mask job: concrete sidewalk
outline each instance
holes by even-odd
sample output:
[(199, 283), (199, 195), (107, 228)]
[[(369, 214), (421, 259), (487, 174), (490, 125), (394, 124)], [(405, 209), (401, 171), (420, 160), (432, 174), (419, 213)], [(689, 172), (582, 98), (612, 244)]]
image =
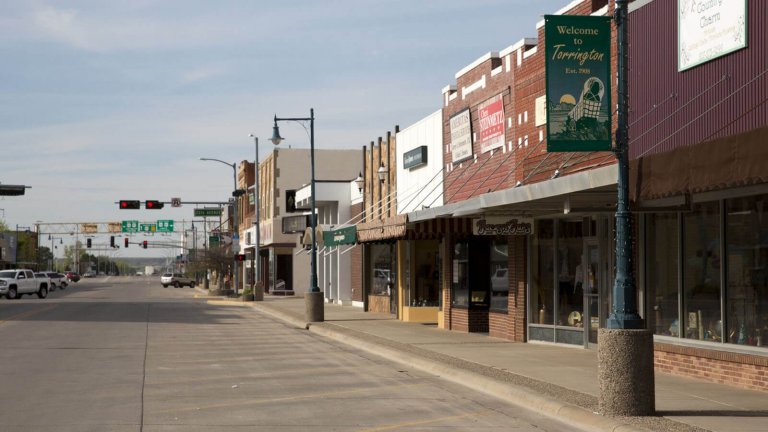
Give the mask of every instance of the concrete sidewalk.
[(656, 407), (659, 417), (633, 417), (609, 418), (595, 414), (598, 404), (597, 351), (533, 343), (516, 343), (483, 335), (441, 330), (435, 326), (401, 322), (388, 315), (366, 313), (358, 308), (325, 304), (325, 322), (308, 325), (304, 318), (304, 298), (265, 297), (265, 301), (252, 303), (255, 309), (280, 319), (290, 324), (385, 357), (435, 374), (441, 377), (566, 421), (585, 430), (622, 431), (642, 430), (675, 431), (768, 431), (768, 394), (656, 372)]

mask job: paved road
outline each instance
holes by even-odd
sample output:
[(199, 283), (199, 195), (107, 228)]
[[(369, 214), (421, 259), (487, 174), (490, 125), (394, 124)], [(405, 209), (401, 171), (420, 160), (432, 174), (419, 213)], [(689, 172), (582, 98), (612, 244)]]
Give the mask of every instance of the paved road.
[(0, 300), (0, 363), (2, 367), (0, 394), (0, 432), (132, 431), (333, 431), (565, 431), (567, 426), (417, 371), (397, 365), (278, 322), (239, 303), (197, 298), (190, 288), (163, 288), (154, 280), (138, 278), (86, 279), (43, 300), (26, 296), (21, 301)]

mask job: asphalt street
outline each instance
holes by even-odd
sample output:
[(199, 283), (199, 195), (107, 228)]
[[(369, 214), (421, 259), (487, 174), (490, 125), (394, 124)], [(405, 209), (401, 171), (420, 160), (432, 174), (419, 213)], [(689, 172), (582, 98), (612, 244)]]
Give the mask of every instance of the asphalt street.
[(414, 369), (406, 368), (378, 357), (288, 325), (237, 302), (209, 299), (188, 288), (161, 288), (158, 278), (131, 278), (110, 277), (83, 280), (62, 291), (55, 291), (46, 299), (27, 296), (20, 300), (0, 300), (0, 361), (3, 367), (0, 395), (0, 432), (66, 431), (267, 431), (567, 431), (569, 426)]

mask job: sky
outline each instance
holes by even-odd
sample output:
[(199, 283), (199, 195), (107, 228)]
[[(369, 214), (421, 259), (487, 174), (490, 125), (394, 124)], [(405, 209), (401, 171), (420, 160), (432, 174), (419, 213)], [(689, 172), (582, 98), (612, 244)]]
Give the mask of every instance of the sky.
[[(233, 170), (224, 164), (200, 161), (201, 156), (235, 162), (255, 159), (252, 133), (260, 138), (260, 159), (271, 151), (272, 116), (305, 117), (315, 108), (315, 148), (359, 149), (398, 125), (403, 129), (441, 108), (443, 87), (455, 84), (455, 73), (486, 53), (501, 50), (526, 37), (536, 37), (536, 23), (570, 2), (566, 0), (283, 0), (215, 1), (183, 0), (79, 1), (5, 0), (0, 17), (0, 183), (31, 185), (23, 197), (0, 197), (0, 216), (10, 228), (47, 224), (193, 218), (193, 205), (159, 211), (118, 211), (119, 199), (205, 201), (226, 201), (233, 188)], [(285, 123), (280, 126), (286, 145), (308, 148), (308, 138), (301, 126)], [(122, 252), (128, 256), (140, 256), (138, 249)]]

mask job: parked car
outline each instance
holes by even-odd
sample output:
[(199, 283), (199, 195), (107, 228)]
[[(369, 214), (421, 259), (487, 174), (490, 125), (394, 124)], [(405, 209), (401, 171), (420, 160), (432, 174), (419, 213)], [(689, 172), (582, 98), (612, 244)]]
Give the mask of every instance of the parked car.
[(56, 272), (46, 272), (50, 280), (50, 284), (49, 291), (54, 291), (56, 288), (64, 290), (68, 285), (66, 276), (64, 274)]
[(48, 294), (48, 278), (36, 278), (34, 272), (28, 269), (12, 269), (0, 271), (0, 295), (4, 296), (9, 299), (17, 299), (21, 297), (25, 294), (36, 294), (40, 298), (45, 298)]
[(164, 288), (167, 288), (169, 285), (177, 288), (185, 285), (191, 288), (195, 288), (195, 280), (191, 278), (187, 277), (180, 273), (164, 273), (161, 277), (161, 283)]
[(69, 271), (65, 273), (65, 275), (66, 279), (72, 282), (78, 282), (80, 279), (81, 278), (79, 274), (75, 272)]

